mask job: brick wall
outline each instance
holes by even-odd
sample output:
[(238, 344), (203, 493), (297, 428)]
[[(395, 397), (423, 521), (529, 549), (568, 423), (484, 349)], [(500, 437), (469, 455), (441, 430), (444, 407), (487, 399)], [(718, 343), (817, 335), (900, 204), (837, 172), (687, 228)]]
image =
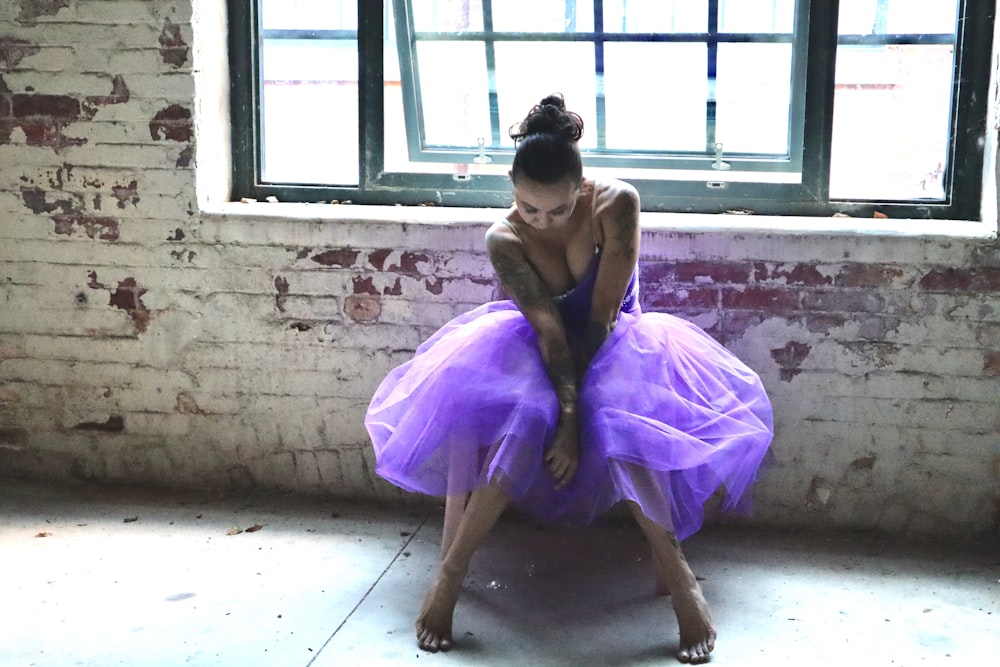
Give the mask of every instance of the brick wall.
[[(448, 318), (494, 296), (494, 284), (482, 243), (483, 230), (497, 212), (282, 204), (222, 205), (218, 185), (226, 179), (222, 133), (205, 129), (224, 101), (219, 82), (218, 32), (195, 38), (222, 5), (213, 0), (9, 0), (0, 11), (0, 474), (177, 485), (283, 488), (364, 498), (401, 499), (405, 496), (376, 479), (361, 416), (381, 377)], [(754, 523), (875, 528), (892, 532), (976, 534), (1000, 529), (1000, 244), (976, 238), (759, 231), (734, 215), (735, 232), (707, 223), (702, 230), (676, 231), (693, 217), (646, 216), (641, 270), (644, 308), (677, 313), (703, 326), (761, 374), (774, 400), (778, 434), (757, 488)]]

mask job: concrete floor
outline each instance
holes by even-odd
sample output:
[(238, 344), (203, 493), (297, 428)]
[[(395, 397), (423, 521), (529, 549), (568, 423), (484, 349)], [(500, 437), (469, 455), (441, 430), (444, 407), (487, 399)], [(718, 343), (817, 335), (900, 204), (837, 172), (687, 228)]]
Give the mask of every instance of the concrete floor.
[[(434, 656), (417, 650), (411, 626), (438, 557), (441, 511), (374, 507), (329, 500), (268, 496), (228, 498), (124, 488), (46, 485), (0, 478), (0, 665), (157, 665), (308, 666), (435, 665), (544, 666), (674, 664), (677, 629), (666, 599), (653, 597), (649, 556), (637, 528), (612, 517), (584, 530), (538, 525), (515, 515), (505, 517), (475, 560), (455, 615), (456, 650)], [(720, 636), (712, 665), (896, 665), (996, 665), (1000, 655), (1000, 545), (963, 546), (904, 544), (860, 535), (814, 535), (712, 527), (685, 542), (685, 550), (712, 606)]]

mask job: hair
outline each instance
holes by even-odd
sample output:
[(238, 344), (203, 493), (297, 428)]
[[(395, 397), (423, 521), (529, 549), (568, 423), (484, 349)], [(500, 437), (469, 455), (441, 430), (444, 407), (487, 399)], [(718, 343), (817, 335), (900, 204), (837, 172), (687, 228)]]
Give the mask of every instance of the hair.
[(516, 183), (521, 176), (536, 182), (549, 184), (569, 179), (578, 184), (582, 181), (582, 160), (577, 142), (582, 137), (584, 124), (579, 115), (566, 109), (564, 98), (560, 93), (547, 96), (531, 109), (523, 120), (511, 127), (509, 133), (516, 143), (516, 150), (511, 169), (511, 178)]

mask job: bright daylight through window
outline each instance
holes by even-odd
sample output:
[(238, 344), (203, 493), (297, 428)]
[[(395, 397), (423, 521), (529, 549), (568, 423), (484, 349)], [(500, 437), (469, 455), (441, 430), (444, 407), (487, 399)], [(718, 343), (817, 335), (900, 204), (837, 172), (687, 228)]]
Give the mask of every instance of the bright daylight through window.
[(995, 0), (454, 0), (230, 0), (235, 196), (311, 201), (502, 206), (510, 202), (507, 174), (514, 146), (507, 129), (544, 95), (559, 91), (586, 122), (581, 147), (589, 176), (612, 175), (635, 184), (648, 210), (828, 215), (839, 212), (868, 217), (877, 211), (896, 217), (977, 218), (982, 184)]

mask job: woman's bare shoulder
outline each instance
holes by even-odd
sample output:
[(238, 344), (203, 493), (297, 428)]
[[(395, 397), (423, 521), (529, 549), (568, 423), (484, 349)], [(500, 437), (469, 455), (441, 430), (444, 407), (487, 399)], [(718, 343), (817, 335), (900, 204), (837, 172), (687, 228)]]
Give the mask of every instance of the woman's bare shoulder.
[(595, 208), (602, 207), (617, 207), (624, 206), (629, 207), (638, 206), (639, 198), (636, 188), (627, 182), (616, 179), (593, 180), (592, 184), (595, 201)]
[(508, 251), (515, 247), (521, 247), (521, 241), (509, 219), (505, 218), (492, 223), (485, 233), (485, 239), (488, 252), (491, 254), (499, 250), (504, 250)]

